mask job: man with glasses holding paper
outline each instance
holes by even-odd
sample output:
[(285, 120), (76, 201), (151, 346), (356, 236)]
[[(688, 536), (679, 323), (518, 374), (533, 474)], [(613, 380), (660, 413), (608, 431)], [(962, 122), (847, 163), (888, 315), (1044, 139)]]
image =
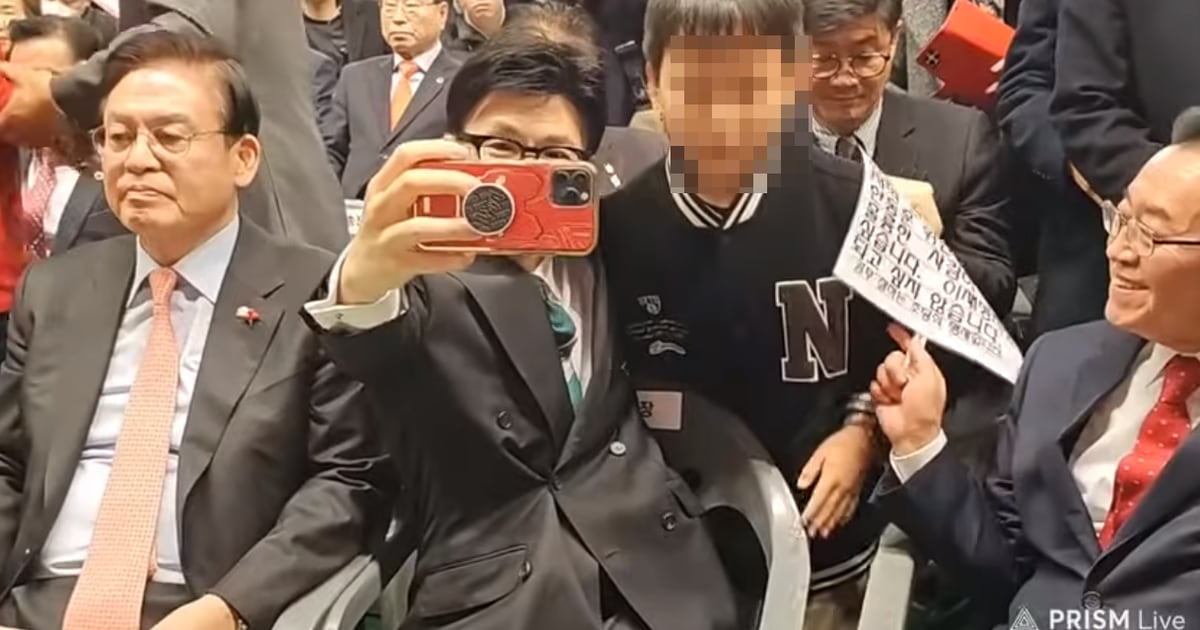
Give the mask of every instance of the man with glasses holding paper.
[[(1102, 619), (1108, 627), (1192, 628), (1200, 622), (1200, 577), (1194, 569), (1200, 559), (1200, 467), (1200, 437), (1194, 431), (1200, 417), (1200, 290), (1200, 127), (1196, 111), (1174, 143), (1151, 158), (1129, 186), (1121, 204), (1104, 208), (1110, 217), (1107, 255), (1111, 274), (1106, 319), (1044, 334), (1029, 350), (1010, 405), (996, 457), (997, 471), (980, 484), (946, 451), (942, 423), (946, 389), (937, 364), (901, 330), (892, 331), (902, 350), (891, 354), (881, 366), (872, 390), (881, 427), (892, 444), (889, 467), (876, 492), (876, 501), (922, 550), (973, 590), (985, 609), (1016, 627), (1070, 627), (1070, 618)], [(1106, 623), (1125, 614), (1124, 625)]]

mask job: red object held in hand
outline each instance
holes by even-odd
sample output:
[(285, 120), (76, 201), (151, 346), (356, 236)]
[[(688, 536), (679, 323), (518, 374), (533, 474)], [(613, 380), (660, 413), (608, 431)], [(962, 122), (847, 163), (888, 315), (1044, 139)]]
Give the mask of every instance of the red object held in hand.
[(917, 62), (941, 80), (942, 88), (937, 95), (988, 110), (994, 102), (995, 94), (989, 94), (988, 89), (997, 79), (991, 68), (1005, 57), (1014, 35), (1014, 30), (1004, 22), (970, 0), (957, 0), (944, 24), (919, 54)]
[[(0, 144), (0, 313), (7, 313), (11, 308), (13, 295), (16, 285), (29, 261), (29, 257), (24, 241), (21, 237), (22, 229), (21, 177), (19, 151), (17, 147), (6, 144)], [(0, 109), (7, 106), (13, 91), (12, 83), (8, 78), (0, 75)]]

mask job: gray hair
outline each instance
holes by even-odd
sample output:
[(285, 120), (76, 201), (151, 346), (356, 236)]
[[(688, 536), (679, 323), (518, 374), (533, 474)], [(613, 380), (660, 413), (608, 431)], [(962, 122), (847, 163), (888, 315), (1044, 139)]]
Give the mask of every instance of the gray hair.
[(805, 34), (810, 35), (824, 34), (837, 30), (852, 21), (867, 16), (878, 15), (890, 32), (896, 32), (901, 16), (901, 0), (804, 0), (806, 7), (803, 26)]

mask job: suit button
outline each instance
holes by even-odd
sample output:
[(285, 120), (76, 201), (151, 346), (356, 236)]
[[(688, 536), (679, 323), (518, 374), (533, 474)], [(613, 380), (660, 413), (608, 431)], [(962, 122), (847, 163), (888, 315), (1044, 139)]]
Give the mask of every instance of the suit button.
[(625, 455), (627, 451), (627, 447), (623, 442), (619, 441), (615, 441), (610, 444), (609, 450), (612, 455), (619, 457)]
[(628, 363), (626, 362), (622, 362), (619, 367), (620, 371), (626, 375), (629, 375)]
[(25, 548), (23, 551), (23, 556), (27, 556), (31, 555), (33, 549), (29, 548)]
[(511, 418), (507, 411), (502, 411), (497, 414), (495, 421), (498, 427), (504, 430), (512, 429), (513, 423)]
[(558, 478), (552, 478), (550, 484), (553, 490), (558, 491), (562, 489), (562, 485)]
[(1094, 591), (1089, 591), (1083, 594), (1082, 603), (1083, 607), (1088, 610), (1096, 610), (1102, 607), (1102, 600), (1100, 594)]
[(520, 579), (525, 580), (531, 575), (532, 571), (532, 564), (528, 561), (524, 561), (519, 569), (518, 575)]
[(673, 512), (665, 512), (661, 518), (661, 524), (664, 530), (669, 532), (674, 530), (677, 526), (677, 518)]

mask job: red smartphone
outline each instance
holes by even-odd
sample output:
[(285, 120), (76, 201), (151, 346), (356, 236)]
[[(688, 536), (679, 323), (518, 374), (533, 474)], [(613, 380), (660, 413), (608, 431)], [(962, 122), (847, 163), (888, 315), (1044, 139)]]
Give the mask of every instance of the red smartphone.
[(597, 244), (597, 218), (596, 169), (587, 162), (508, 161), (447, 161), (422, 164), (421, 168), (454, 170), (476, 176), (481, 183), (464, 196), (440, 195), (420, 197), (414, 204), (413, 216), (465, 218), (480, 238), (470, 241), (429, 243), (421, 246), (428, 251), (475, 252), (506, 255), (535, 254), (584, 256), (591, 253)]

